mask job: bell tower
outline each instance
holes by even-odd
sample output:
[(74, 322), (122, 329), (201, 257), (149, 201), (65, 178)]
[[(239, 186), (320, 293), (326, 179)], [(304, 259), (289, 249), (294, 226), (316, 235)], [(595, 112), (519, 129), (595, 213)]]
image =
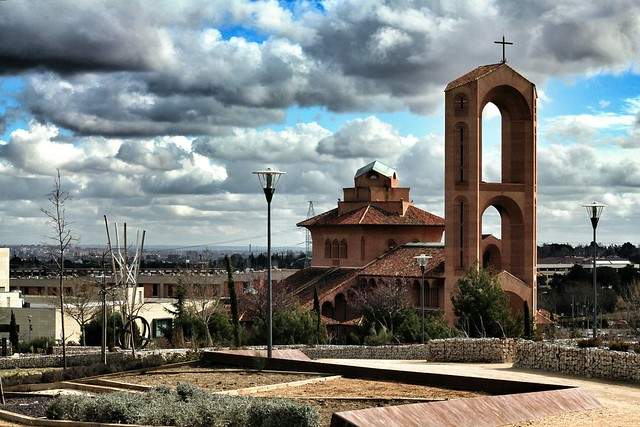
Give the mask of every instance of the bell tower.
[[(453, 317), (450, 297), (457, 285), (458, 278), (475, 265), (483, 266), (483, 261), (491, 259), (493, 265), (498, 265), (503, 290), (508, 294), (513, 308), (522, 310), (524, 300), (533, 314), (536, 309), (536, 189), (537, 183), (536, 160), (536, 87), (504, 62), (481, 66), (449, 83), (445, 90), (445, 240), (446, 259), (445, 312), (451, 321)], [(497, 106), (502, 116), (501, 182), (483, 182), (482, 177), (482, 110), (489, 101)], [(482, 216), (489, 206), (496, 207), (501, 219), (501, 240), (482, 235)]]

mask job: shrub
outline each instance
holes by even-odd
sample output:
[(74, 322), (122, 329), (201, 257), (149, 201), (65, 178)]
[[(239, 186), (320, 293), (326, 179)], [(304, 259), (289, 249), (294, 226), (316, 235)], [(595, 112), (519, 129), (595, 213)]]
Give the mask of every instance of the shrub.
[(65, 370), (59, 369), (49, 369), (44, 371), (40, 374), (26, 375), (12, 375), (3, 379), (4, 385), (10, 385), (39, 383), (50, 383), (106, 374), (111, 373), (146, 368), (151, 368), (170, 363), (174, 363), (197, 359), (197, 353), (188, 353), (186, 354), (174, 354), (163, 357), (160, 355), (153, 355), (142, 358), (127, 358), (109, 361), (108, 365), (97, 363), (86, 365), (81, 365), (69, 367)]
[(55, 342), (54, 338), (48, 337), (36, 337), (30, 341), (22, 342), (18, 344), (17, 348), (17, 352), (22, 353), (53, 354), (53, 346)]
[(237, 396), (223, 396), (207, 392), (188, 384), (179, 384), (175, 391), (163, 386), (141, 394), (122, 392), (99, 395), (95, 397), (59, 395), (50, 404), (47, 410), (47, 417), (51, 419), (113, 423), (124, 423), (150, 425), (164, 425), (181, 427), (230, 426), (271, 427), (319, 427), (319, 417), (316, 411), (309, 406), (285, 399), (258, 398)]
[(617, 340), (613, 340), (615, 341), (610, 341), (608, 344), (608, 348), (613, 351), (620, 351), (625, 352), (629, 350), (630, 346), (630, 344), (626, 342)]
[(579, 340), (577, 342), (577, 346), (580, 348), (587, 348), (598, 347), (602, 346), (603, 343), (602, 338), (598, 337), (594, 337), (596, 338), (591, 338)]

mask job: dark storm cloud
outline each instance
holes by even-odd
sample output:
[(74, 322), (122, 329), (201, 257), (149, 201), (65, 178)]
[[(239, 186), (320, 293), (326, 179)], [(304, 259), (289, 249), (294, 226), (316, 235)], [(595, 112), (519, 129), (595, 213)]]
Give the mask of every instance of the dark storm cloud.
[(162, 28), (149, 26), (150, 10), (135, 2), (94, 3), (73, 1), (30, 0), (26, 1), (0, 1), (0, 72), (12, 73), (31, 68), (42, 68), (65, 72), (129, 70), (141, 70), (160, 65), (168, 47)]
[[(225, 127), (255, 127), (283, 120), (285, 109), (291, 106), (323, 106), (333, 111), (389, 111), (409, 109), (421, 113), (431, 113), (441, 106), (441, 90), (447, 82), (477, 64), (497, 62), (501, 50), (491, 42), (501, 35), (495, 29), (504, 29), (516, 45), (507, 52), (511, 63), (538, 84), (548, 76), (627, 67), (638, 58), (640, 47), (640, 3), (629, 1), (571, 3), (567, 1), (509, 2), (470, 2), (375, 1), (347, 0), (326, 4), (323, 13), (299, 4), (296, 16), (274, 2), (192, 2), (182, 3), (160, 2), (152, 7), (143, 3), (117, 2), (108, 8), (100, 4), (78, 7), (75, 2), (4, 2), (0, 5), (6, 12), (0, 22), (0, 53), (14, 69), (36, 65), (41, 69), (66, 71), (61, 64), (79, 73), (95, 70), (103, 71), (71, 77), (35, 72), (30, 77), (24, 103), (35, 116), (84, 135), (159, 135), (168, 134), (219, 135)], [(225, 38), (215, 26), (243, 24), (268, 37), (257, 43), (240, 37)], [(41, 13), (28, 13), (38, 7)]]

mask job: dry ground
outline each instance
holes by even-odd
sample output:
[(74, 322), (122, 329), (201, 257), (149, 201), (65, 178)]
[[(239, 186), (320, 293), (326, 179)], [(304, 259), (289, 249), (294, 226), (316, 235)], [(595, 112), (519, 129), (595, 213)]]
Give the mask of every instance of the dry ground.
[(330, 380), (281, 389), (251, 394), (255, 396), (271, 396), (298, 398), (312, 397), (329, 398), (341, 397), (346, 398), (382, 399), (404, 399), (418, 398), (432, 400), (444, 400), (478, 396), (478, 393), (451, 390), (433, 387), (407, 384), (393, 382), (373, 381), (355, 379), (340, 378)]
[(354, 360), (326, 360), (331, 362), (349, 364), (360, 366), (382, 367), (420, 372), (426, 372), (528, 381), (534, 381), (544, 383), (570, 385), (578, 386), (590, 391), (600, 402), (604, 406), (596, 410), (566, 413), (561, 415), (516, 424), (516, 426), (564, 427), (575, 426), (640, 426), (640, 384), (635, 384), (573, 377), (539, 371), (530, 370), (514, 369), (511, 364), (475, 364), (453, 363), (428, 363), (417, 361)]
[(108, 377), (109, 380), (135, 384), (154, 386), (164, 385), (169, 386), (175, 386), (179, 383), (190, 383), (198, 387), (214, 391), (230, 390), (295, 381), (318, 377), (310, 375), (254, 371), (244, 371), (229, 369), (216, 369), (194, 366), (182, 366), (176, 368), (138, 373), (126, 374)]
[(279, 397), (292, 398), (315, 407), (319, 412), (322, 426), (330, 426), (332, 413), (375, 407), (416, 403), (414, 399), (443, 400), (478, 396), (478, 393), (451, 390), (427, 386), (413, 385), (391, 382), (339, 378), (330, 380), (297, 386), (251, 394), (252, 396)]

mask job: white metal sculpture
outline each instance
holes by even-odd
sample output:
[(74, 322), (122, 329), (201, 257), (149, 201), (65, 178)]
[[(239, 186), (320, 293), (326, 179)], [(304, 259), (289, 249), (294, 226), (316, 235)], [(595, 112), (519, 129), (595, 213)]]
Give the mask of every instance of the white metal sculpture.
[(111, 258), (113, 277), (113, 288), (120, 293), (120, 308), (123, 318), (126, 319), (120, 339), (121, 345), (130, 347), (135, 355), (135, 322), (141, 322), (143, 327), (142, 336), (142, 347), (146, 346), (151, 332), (147, 321), (138, 314), (144, 303), (143, 297), (137, 298), (138, 278), (144, 246), (146, 231), (142, 229), (142, 235), (137, 230), (133, 257), (130, 256), (127, 238), (127, 224), (123, 223), (123, 243), (121, 247), (118, 223), (114, 223), (115, 250), (112, 243), (106, 214), (104, 217), (108, 248)]

